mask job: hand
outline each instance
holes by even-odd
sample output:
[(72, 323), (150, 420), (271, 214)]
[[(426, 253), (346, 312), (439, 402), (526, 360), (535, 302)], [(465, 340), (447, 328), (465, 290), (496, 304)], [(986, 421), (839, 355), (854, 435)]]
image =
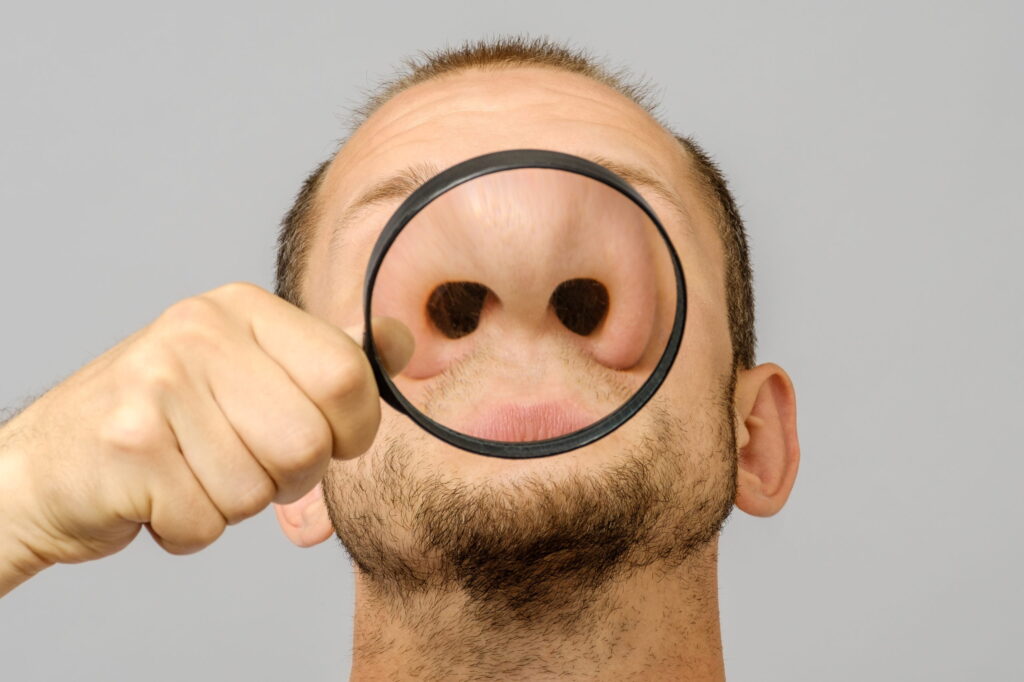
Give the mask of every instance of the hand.
[[(284, 504), (300, 498), (321, 480), (331, 458), (352, 458), (364, 452), (373, 441), (380, 420), (380, 402), (371, 368), (361, 346), (344, 332), (253, 285), (231, 284), (173, 305), (149, 326), (134, 334), (55, 387), (0, 430), (0, 541), (25, 562), (42, 564), (18, 571), (29, 574), (53, 563), (74, 563), (106, 556), (126, 547), (144, 524), (164, 550), (176, 554), (195, 552), (216, 540), (226, 527), (256, 514), (273, 501)], [(400, 371), (412, 353), (412, 336), (397, 320), (381, 319), (374, 321), (374, 335), (388, 371)], [(21, 581), (8, 579), (8, 590)]]

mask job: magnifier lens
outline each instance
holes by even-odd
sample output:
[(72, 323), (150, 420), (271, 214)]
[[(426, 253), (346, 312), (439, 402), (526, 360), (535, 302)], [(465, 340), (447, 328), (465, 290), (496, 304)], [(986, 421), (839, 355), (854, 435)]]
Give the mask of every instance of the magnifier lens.
[(527, 167), (488, 173), (454, 186), (425, 205), (403, 227), (382, 257), (369, 297), (371, 315), (393, 317), (403, 322), (413, 334), (416, 350), (403, 372), (389, 379), (392, 390), (403, 398), (417, 420), (423, 417), (452, 432), (497, 443), (524, 444), (560, 438), (587, 429), (619, 410), (641, 390), (665, 355), (673, 335), (680, 287), (670, 246), (647, 212), (629, 196), (604, 182), (567, 170)]

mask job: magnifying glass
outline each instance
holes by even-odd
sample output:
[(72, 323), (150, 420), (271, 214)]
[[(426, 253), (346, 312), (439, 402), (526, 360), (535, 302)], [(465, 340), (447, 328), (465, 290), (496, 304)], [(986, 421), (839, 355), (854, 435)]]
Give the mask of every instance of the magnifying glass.
[[(548, 457), (585, 446), (613, 432), (643, 407), (661, 385), (678, 354), (686, 319), (686, 283), (680, 261), (660, 220), (639, 193), (617, 174), (586, 159), (560, 152), (527, 149), (501, 151), (472, 158), (437, 174), (414, 191), (388, 220), (371, 253), (364, 286), (365, 347), (382, 399), (435, 437), (472, 453), (505, 458)], [(411, 330), (416, 346), (406, 369), (392, 377), (384, 370), (373, 339), (371, 319), (378, 316), (397, 318)]]

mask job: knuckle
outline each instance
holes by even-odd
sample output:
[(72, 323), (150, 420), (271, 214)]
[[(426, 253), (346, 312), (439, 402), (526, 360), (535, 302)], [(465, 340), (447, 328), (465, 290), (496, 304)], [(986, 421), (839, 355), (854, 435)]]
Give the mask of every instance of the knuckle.
[(200, 523), (196, 531), (196, 540), (203, 547), (208, 546), (217, 540), (222, 534), (226, 526), (224, 518), (218, 514), (209, 514), (204, 516), (204, 522)]
[(201, 295), (177, 302), (164, 311), (153, 327), (153, 332), (145, 340), (149, 341), (149, 345), (164, 352), (166, 357), (188, 357), (197, 353), (223, 355), (228, 339), (232, 338), (227, 312), (209, 296)]
[(279, 504), (289, 504), (300, 499), (319, 482), (322, 481), (327, 469), (326, 465), (310, 471), (301, 476), (296, 475), (286, 484), (280, 485), (273, 501)]
[(228, 523), (233, 525), (241, 521), (254, 516), (266, 508), (274, 498), (277, 493), (276, 487), (271, 480), (265, 478), (252, 486), (245, 492), (241, 494), (233, 501), (230, 509), (224, 511), (224, 515)]
[(122, 385), (138, 388), (149, 394), (166, 394), (174, 391), (182, 382), (185, 377), (183, 367), (174, 355), (154, 344), (148, 344), (134, 350), (125, 356), (122, 362)]
[(325, 359), (318, 373), (317, 384), (314, 388), (318, 398), (329, 401), (345, 400), (362, 395), (372, 381), (372, 372), (367, 361), (361, 353), (354, 351), (341, 351), (332, 356)]
[(194, 553), (202, 549), (206, 545), (200, 545), (190, 540), (184, 541), (175, 541), (162, 537), (160, 543), (164, 550), (173, 555), (185, 555)]
[(212, 513), (194, 514), (187, 521), (180, 521), (174, 525), (183, 525), (183, 530), (169, 532), (159, 524), (153, 524), (154, 530), (160, 537), (160, 544), (167, 552), (177, 555), (183, 555), (195, 553), (209, 546), (219, 538), (226, 526), (225, 520), (216, 511)]
[(219, 323), (222, 316), (222, 312), (218, 305), (208, 296), (201, 295), (184, 299), (173, 304), (164, 311), (158, 320), (162, 328), (177, 335), (186, 332), (204, 332)]
[(218, 513), (208, 513), (200, 515), (192, 522), (188, 539), (183, 545), (188, 549), (188, 553), (194, 552), (209, 546), (221, 536), (226, 526), (224, 518)]
[(307, 421), (294, 427), (283, 439), (281, 450), (281, 464), (286, 471), (301, 474), (329, 456), (332, 447), (333, 439), (329, 425), (322, 419)]
[(160, 447), (164, 434), (164, 425), (162, 417), (157, 411), (140, 403), (126, 403), (116, 408), (113, 412), (101, 425), (99, 435), (100, 441), (116, 451), (138, 454), (152, 452)]
[(210, 292), (210, 295), (216, 298), (222, 298), (226, 300), (235, 300), (246, 299), (261, 295), (266, 293), (263, 289), (256, 285), (248, 282), (236, 281), (221, 286)]
[(343, 442), (336, 447), (336, 455), (342, 458), (348, 458), (356, 456), (365, 452), (372, 446), (375, 441), (381, 418), (381, 414), (379, 402), (372, 402), (360, 415), (360, 419), (346, 436)]

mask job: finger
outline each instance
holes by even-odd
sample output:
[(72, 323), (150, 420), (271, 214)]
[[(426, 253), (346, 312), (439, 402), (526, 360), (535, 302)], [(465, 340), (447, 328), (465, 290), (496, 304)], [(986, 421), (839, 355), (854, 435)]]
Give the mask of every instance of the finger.
[(172, 554), (187, 554), (195, 552), (213, 543), (222, 533), (227, 524), (226, 520), (211, 500), (179, 451), (153, 457), (162, 461), (153, 465), (149, 487), (151, 491), (151, 510), (147, 528), (161, 547)]
[(169, 419), (185, 461), (210, 499), (230, 525), (260, 513), (278, 494), (276, 483), (247, 447), (230, 423), (208, 388), (204, 386), (189, 394), (184, 400), (172, 400), (168, 406)]
[(335, 453), (358, 454), (372, 442), (379, 416), (377, 401), (366, 401), (336, 416), (333, 428), (321, 411), (278, 364), (254, 344), (237, 350), (231, 362), (212, 365), (207, 369), (211, 392), (220, 409), (247, 449), (275, 483), (277, 492), (273, 499), (280, 504), (297, 500), (322, 479), (331, 458)]
[(322, 484), (318, 484), (302, 498), (288, 505), (274, 505), (278, 520), (287, 537), (299, 547), (311, 547), (325, 541), (334, 531), (324, 499), (322, 489)]
[(246, 297), (252, 336), (260, 347), (316, 406), (327, 420), (333, 437), (333, 457), (350, 458), (362, 453), (372, 444), (380, 418), (380, 402), (375, 379), (368, 361), (360, 345), (341, 330), (262, 290), (244, 287), (231, 295)]

